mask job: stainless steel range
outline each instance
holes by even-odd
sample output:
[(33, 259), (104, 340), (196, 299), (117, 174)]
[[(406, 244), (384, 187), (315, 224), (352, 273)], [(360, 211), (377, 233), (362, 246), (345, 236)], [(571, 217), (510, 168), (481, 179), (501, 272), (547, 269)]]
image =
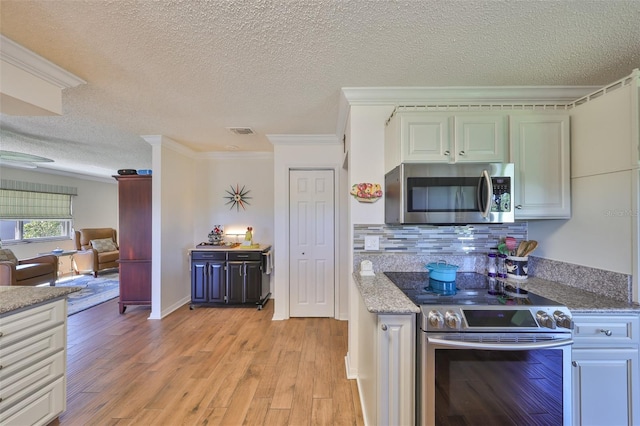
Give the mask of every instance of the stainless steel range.
[(484, 275), (473, 273), (457, 273), (455, 282), (447, 283), (429, 280), (428, 273), (402, 272), (386, 272), (387, 276), (422, 310), (418, 317), (416, 401), (418, 424), (430, 425), (477, 424), (538, 424), (569, 425), (571, 421), (571, 351), (573, 322), (568, 308), (554, 301), (524, 290), (517, 285), (506, 282), (494, 282)]

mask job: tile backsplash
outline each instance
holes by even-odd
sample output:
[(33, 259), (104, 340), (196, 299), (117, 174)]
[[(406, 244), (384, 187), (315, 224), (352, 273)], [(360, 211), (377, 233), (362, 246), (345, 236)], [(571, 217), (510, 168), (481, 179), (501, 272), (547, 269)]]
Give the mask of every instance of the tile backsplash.
[[(433, 225), (354, 225), (354, 254), (395, 253), (422, 255), (456, 256), (474, 254), (486, 255), (490, 249), (496, 247), (501, 237), (512, 236), (518, 241), (527, 239), (527, 222), (522, 222), (507, 224), (443, 226)], [(364, 249), (364, 236), (379, 236), (379, 250), (373, 251)]]
[[(425, 271), (425, 264), (442, 260), (459, 266), (459, 272), (472, 272), (485, 273), (486, 263), (486, 255), (491, 249), (496, 247), (499, 240), (507, 236), (512, 236), (518, 241), (526, 240), (528, 236), (528, 226), (526, 222), (506, 224), (448, 226), (426, 225), (372, 225), (362, 224), (354, 225), (354, 244), (353, 271), (359, 271), (362, 260), (371, 260), (375, 272), (396, 271), (405, 271), (416, 272)], [(601, 270), (532, 256), (529, 265), (529, 275), (534, 276), (629, 302), (632, 300), (632, 281), (630, 275)], [(379, 240), (379, 250), (364, 250), (365, 236), (377, 236)]]
[[(448, 226), (428, 225), (354, 225), (354, 270), (358, 271), (361, 260), (371, 260), (375, 272), (394, 271), (424, 271), (425, 264), (444, 260), (448, 263), (460, 266), (459, 272), (474, 272), (485, 273), (486, 253), (496, 247), (501, 237), (512, 236), (518, 241), (527, 239), (527, 223), (479, 225), (452, 225)], [(379, 240), (379, 250), (364, 250), (365, 236), (377, 236)]]

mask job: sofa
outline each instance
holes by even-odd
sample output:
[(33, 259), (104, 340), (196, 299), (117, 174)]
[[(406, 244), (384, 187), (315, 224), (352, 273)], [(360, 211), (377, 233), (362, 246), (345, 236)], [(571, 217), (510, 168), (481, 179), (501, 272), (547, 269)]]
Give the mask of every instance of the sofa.
[(117, 243), (117, 234), (115, 229), (111, 228), (84, 228), (75, 231), (75, 248), (77, 252), (73, 257), (72, 266), (76, 274), (90, 272), (96, 278), (99, 271), (119, 267), (119, 249)]
[(19, 260), (10, 249), (0, 249), (0, 285), (5, 286), (13, 285), (26, 286), (33, 286), (48, 283), (52, 286), (54, 286), (58, 276), (58, 257), (54, 255), (43, 255)]

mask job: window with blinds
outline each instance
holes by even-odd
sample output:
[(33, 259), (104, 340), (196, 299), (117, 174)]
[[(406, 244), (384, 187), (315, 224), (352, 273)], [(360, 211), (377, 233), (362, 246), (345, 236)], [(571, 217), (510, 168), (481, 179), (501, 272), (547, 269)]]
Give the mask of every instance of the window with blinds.
[(32, 241), (70, 238), (72, 226), (72, 197), (77, 194), (77, 189), (72, 187), (6, 180), (2, 179), (0, 183), (0, 237), (3, 242)]

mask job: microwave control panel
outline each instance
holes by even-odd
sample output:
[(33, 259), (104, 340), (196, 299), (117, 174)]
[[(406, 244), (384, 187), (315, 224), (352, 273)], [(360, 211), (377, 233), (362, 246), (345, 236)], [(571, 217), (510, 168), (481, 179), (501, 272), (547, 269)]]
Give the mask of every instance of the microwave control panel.
[(491, 211), (494, 212), (511, 212), (511, 195), (510, 191), (511, 185), (511, 177), (492, 177), (493, 195), (493, 201)]

